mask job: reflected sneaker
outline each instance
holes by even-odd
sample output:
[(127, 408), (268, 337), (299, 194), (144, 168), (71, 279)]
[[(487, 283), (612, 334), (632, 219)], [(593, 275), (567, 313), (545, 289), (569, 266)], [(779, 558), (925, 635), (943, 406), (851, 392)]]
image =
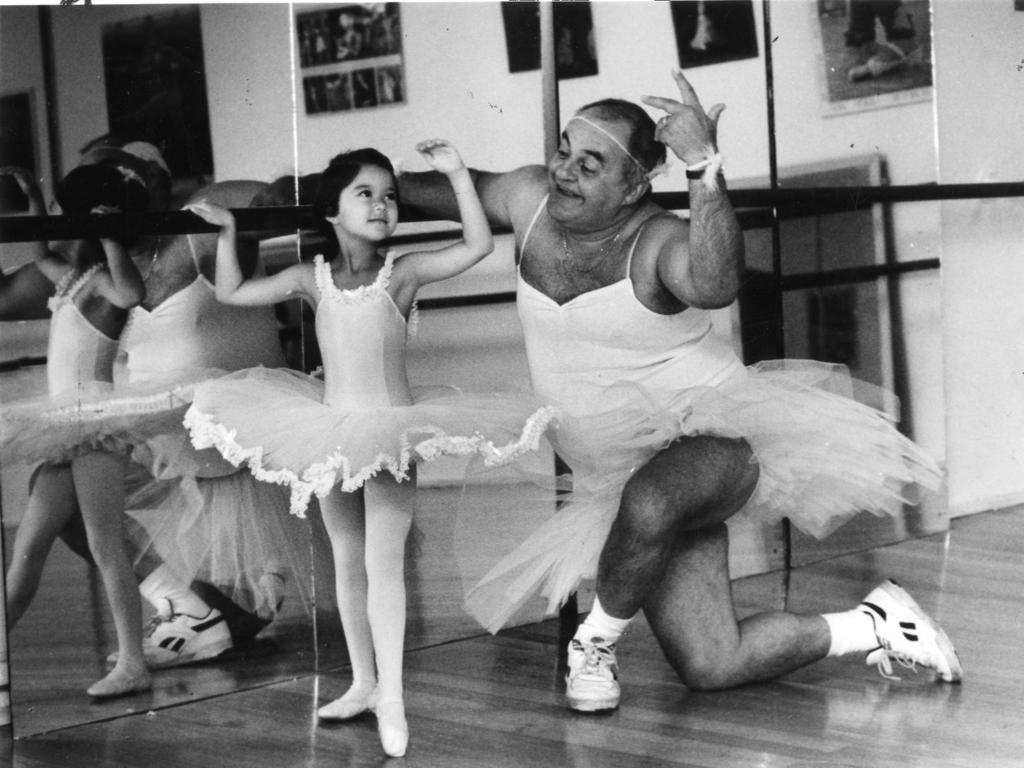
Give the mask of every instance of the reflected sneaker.
[(593, 637), (589, 643), (573, 638), (570, 642), (568, 650), (568, 671), (566, 677), (566, 698), (570, 708), (582, 712), (595, 712), (615, 709), (619, 706), (620, 690), (614, 644), (604, 642), (603, 638)]
[(884, 678), (900, 679), (893, 674), (893, 660), (915, 672), (918, 665), (934, 670), (944, 682), (961, 682), (963, 670), (955, 649), (945, 632), (926, 614), (907, 592), (892, 580), (887, 580), (870, 593), (858, 607), (872, 618), (880, 647), (867, 654), (866, 663), (877, 667)]

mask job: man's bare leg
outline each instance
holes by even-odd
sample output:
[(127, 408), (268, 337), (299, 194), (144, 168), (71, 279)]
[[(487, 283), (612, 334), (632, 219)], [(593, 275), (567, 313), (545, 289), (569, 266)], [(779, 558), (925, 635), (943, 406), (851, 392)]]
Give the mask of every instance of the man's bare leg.
[(757, 485), (758, 469), (746, 441), (706, 436), (678, 438), (633, 475), (623, 492), (619, 510), (602, 551), (598, 567), (597, 594), (591, 611), (577, 631), (568, 648), (567, 698), (570, 707), (582, 711), (596, 711), (614, 708), (620, 700), (613, 646), (628, 624), (664, 580), (666, 570), (676, 553), (676, 542), (704, 528), (720, 524), (744, 505)]
[(667, 659), (687, 687), (697, 690), (716, 690), (772, 679), (825, 657), (830, 649), (830, 633), (826, 620), (818, 615), (803, 616), (785, 612), (760, 613), (737, 623), (728, 568), (728, 533), (724, 523), (713, 527), (691, 532), (677, 540), (675, 551), (662, 575), (663, 580), (644, 605), (644, 613)]
[(744, 441), (707, 436), (679, 438), (651, 460), (634, 475), (624, 489), (619, 511), (602, 551), (598, 569), (597, 590), (602, 606), (610, 615), (621, 618), (633, 617), (643, 606), (648, 597), (661, 582), (670, 560), (676, 553), (676, 542), (689, 532), (722, 523), (742, 508), (757, 484), (758, 469), (749, 446)]

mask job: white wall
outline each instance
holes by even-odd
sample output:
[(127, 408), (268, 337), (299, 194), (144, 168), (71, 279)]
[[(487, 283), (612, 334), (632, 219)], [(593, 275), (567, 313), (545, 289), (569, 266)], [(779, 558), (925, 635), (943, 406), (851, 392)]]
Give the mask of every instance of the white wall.
[(268, 179), (294, 172), (294, 152), (290, 41), (291, 6), (281, 3), (240, 4), (212, 3), (201, 7), (201, 18), (215, 177), (219, 179)]
[[(944, 203), (942, 207), (941, 233), (943, 268), (942, 278), (950, 504), (953, 513), (969, 513), (1024, 502), (1024, 306), (1019, 295), (1024, 284), (1024, 200), (1019, 198)], [(939, 181), (945, 183), (1024, 180), (1024, 154), (1021, 150), (1024, 121), (1024, 14), (1001, 0), (938, 0), (935, 6), (938, 134), (941, 149)]]

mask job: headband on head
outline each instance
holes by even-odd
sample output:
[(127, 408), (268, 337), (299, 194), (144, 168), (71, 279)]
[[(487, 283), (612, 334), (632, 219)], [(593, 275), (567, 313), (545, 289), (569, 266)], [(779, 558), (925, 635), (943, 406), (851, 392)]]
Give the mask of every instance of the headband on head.
[(171, 173), (167, 164), (160, 150), (154, 145), (148, 142), (136, 141), (124, 145), (121, 149), (125, 152), (145, 161), (153, 163), (159, 167), (170, 177)]
[(649, 181), (667, 170), (668, 165), (667, 161), (660, 164), (649, 170), (635, 157), (619, 139), (606, 129), (597, 123), (581, 115), (575, 115), (568, 122), (580, 121), (588, 125), (603, 134), (608, 138), (625, 153), (630, 160), (637, 166)]

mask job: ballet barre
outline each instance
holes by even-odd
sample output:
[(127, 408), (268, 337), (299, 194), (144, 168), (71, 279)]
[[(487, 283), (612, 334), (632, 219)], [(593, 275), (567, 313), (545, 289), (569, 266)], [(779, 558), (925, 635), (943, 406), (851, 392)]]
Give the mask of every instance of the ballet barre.
[[(998, 183), (944, 184), (756, 189), (732, 189), (728, 193), (743, 226), (767, 226), (773, 217), (792, 218), (860, 210), (879, 204), (962, 200), (1024, 196), (1024, 182), (1002, 182)], [(161, 235), (212, 232), (218, 230), (188, 211), (165, 211), (128, 215), (114, 213), (100, 216), (34, 216), (16, 215), (0, 217), (0, 243), (153, 234)], [(318, 223), (310, 205), (233, 209), (238, 231), (274, 231), (282, 234), (317, 228)], [(687, 192), (658, 192), (653, 195), (654, 202), (669, 210), (686, 210), (690, 204)], [(408, 236), (417, 242), (451, 238), (451, 232), (434, 232)], [(402, 208), (404, 222), (421, 222), (437, 220), (410, 209)]]

